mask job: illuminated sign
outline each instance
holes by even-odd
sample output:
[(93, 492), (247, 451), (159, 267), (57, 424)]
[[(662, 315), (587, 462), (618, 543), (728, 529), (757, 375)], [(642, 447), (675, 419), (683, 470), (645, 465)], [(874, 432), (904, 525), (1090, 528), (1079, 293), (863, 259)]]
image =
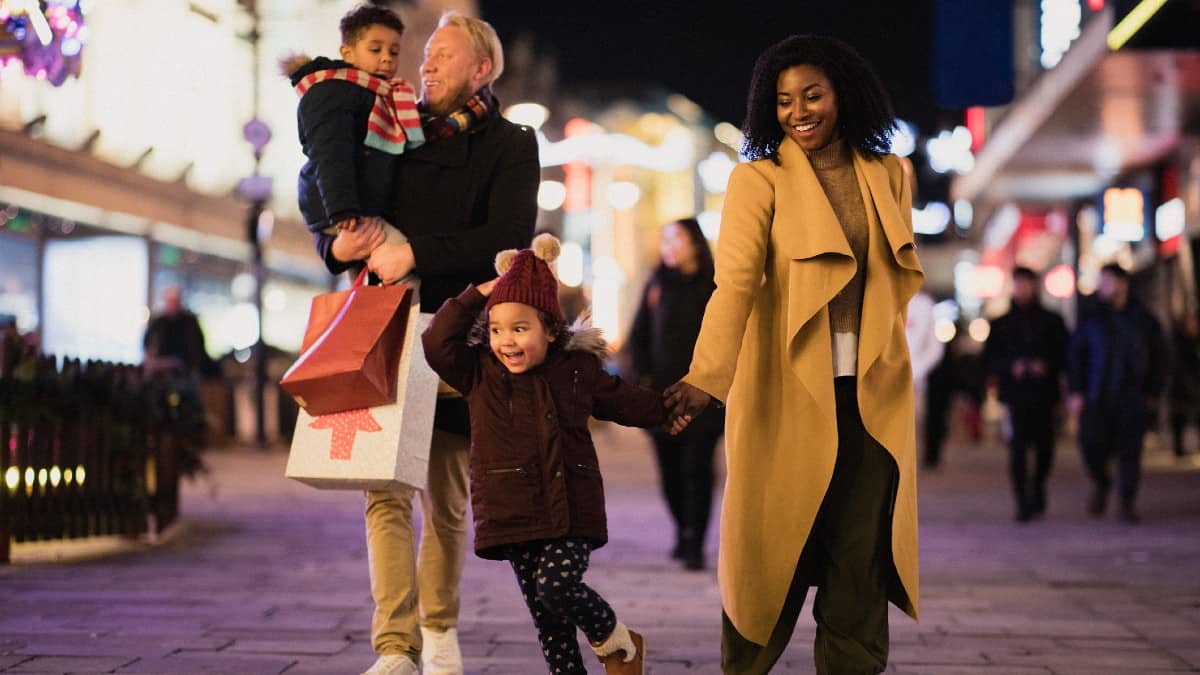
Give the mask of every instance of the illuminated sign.
[(1079, 0), (1041, 0), (1040, 33), (1041, 56), (1040, 61), (1044, 68), (1049, 69), (1057, 65), (1070, 47), (1072, 42), (1079, 37), (1082, 21), (1082, 8)]
[(1131, 242), (1141, 241), (1145, 235), (1145, 200), (1141, 191), (1135, 188), (1120, 188), (1114, 187), (1106, 190), (1103, 197), (1103, 232), (1111, 237), (1120, 241)]
[(1185, 228), (1185, 206), (1183, 200), (1179, 198), (1175, 198), (1168, 201), (1157, 208), (1155, 214), (1155, 229), (1156, 237), (1161, 241), (1165, 242), (1182, 234)]

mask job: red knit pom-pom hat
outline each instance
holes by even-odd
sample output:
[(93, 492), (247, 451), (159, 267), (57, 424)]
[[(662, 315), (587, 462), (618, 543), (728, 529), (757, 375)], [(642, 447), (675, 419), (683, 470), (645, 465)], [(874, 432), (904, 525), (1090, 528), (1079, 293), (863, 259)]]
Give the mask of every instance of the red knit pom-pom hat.
[(531, 306), (562, 321), (565, 319), (558, 300), (558, 281), (550, 265), (558, 258), (561, 248), (559, 240), (549, 233), (535, 236), (530, 249), (500, 251), (496, 258), (495, 265), (500, 277), (486, 302), (486, 309), (490, 310), (494, 305), (507, 302), (517, 302)]

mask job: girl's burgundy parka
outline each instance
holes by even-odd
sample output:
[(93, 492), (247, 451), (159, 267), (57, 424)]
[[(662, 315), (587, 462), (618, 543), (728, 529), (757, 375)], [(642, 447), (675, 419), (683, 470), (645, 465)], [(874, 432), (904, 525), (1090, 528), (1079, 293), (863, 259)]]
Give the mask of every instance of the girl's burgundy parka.
[(607, 543), (604, 489), (596, 452), (588, 427), (589, 416), (630, 426), (653, 427), (664, 424), (668, 417), (661, 394), (625, 382), (602, 369), (604, 342), (597, 329), (586, 328), (574, 331), (563, 347), (552, 346), (544, 363), (524, 373), (512, 374), (498, 361), (486, 344), (472, 345), (468, 338), (487, 299), (472, 285), (459, 295), (444, 302), (422, 337), (427, 360), (440, 377), (464, 395), (470, 410), (471, 452), (469, 466), (476, 552), (482, 558), (501, 559), (504, 553), (496, 547), (513, 543), (562, 537), (584, 537), (595, 549)]

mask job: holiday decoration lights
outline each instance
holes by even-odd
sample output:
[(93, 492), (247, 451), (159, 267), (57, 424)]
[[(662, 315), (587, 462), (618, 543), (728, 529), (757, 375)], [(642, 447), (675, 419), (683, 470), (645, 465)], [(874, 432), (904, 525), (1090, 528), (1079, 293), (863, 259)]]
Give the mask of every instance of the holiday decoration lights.
[(0, 0), (0, 77), (9, 76), (16, 71), (23, 71), (26, 75), (50, 82), (53, 86), (59, 86), (71, 76), (79, 76), (83, 49), (88, 37), (88, 28), (83, 24), (87, 5), (76, 0)]

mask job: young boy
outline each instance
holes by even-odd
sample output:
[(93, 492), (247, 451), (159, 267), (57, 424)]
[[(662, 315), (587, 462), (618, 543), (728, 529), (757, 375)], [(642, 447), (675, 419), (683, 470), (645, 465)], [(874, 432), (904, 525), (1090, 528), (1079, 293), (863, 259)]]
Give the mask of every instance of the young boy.
[[(588, 426), (589, 416), (633, 426), (652, 427), (666, 423), (668, 415), (660, 393), (628, 384), (604, 371), (601, 363), (607, 347), (595, 328), (566, 327), (557, 296), (557, 281), (549, 265), (558, 255), (559, 241), (550, 235), (539, 235), (528, 250), (503, 252), (496, 258), (500, 278), (466, 290), (441, 306), (423, 337), (426, 358), (437, 373), (467, 399), (471, 418), (470, 489), (475, 525), (475, 550), (481, 558), (509, 561), (536, 627), (550, 673), (585, 672), (575, 632), (581, 629), (609, 673), (642, 674), (646, 647), (643, 637), (619, 622), (609, 604), (581, 580), (592, 551), (608, 542), (603, 483)], [(485, 313), (487, 339), (471, 337), (481, 311)], [(686, 417), (675, 424), (677, 430), (687, 423)]]
[[(361, 6), (341, 17), (340, 28), (342, 42), (339, 60), (293, 56), (280, 63), (301, 98), (298, 110), (299, 137), (308, 160), (299, 175), (299, 204), (303, 218), (311, 232), (333, 234), (339, 230), (355, 228), (360, 218), (386, 216), (394, 194), (396, 162), (404, 151), (424, 143), (413, 86), (397, 76), (400, 41), (405, 28), (399, 16), (385, 7)], [(403, 236), (395, 227), (385, 226), (387, 241), (404, 242)]]

